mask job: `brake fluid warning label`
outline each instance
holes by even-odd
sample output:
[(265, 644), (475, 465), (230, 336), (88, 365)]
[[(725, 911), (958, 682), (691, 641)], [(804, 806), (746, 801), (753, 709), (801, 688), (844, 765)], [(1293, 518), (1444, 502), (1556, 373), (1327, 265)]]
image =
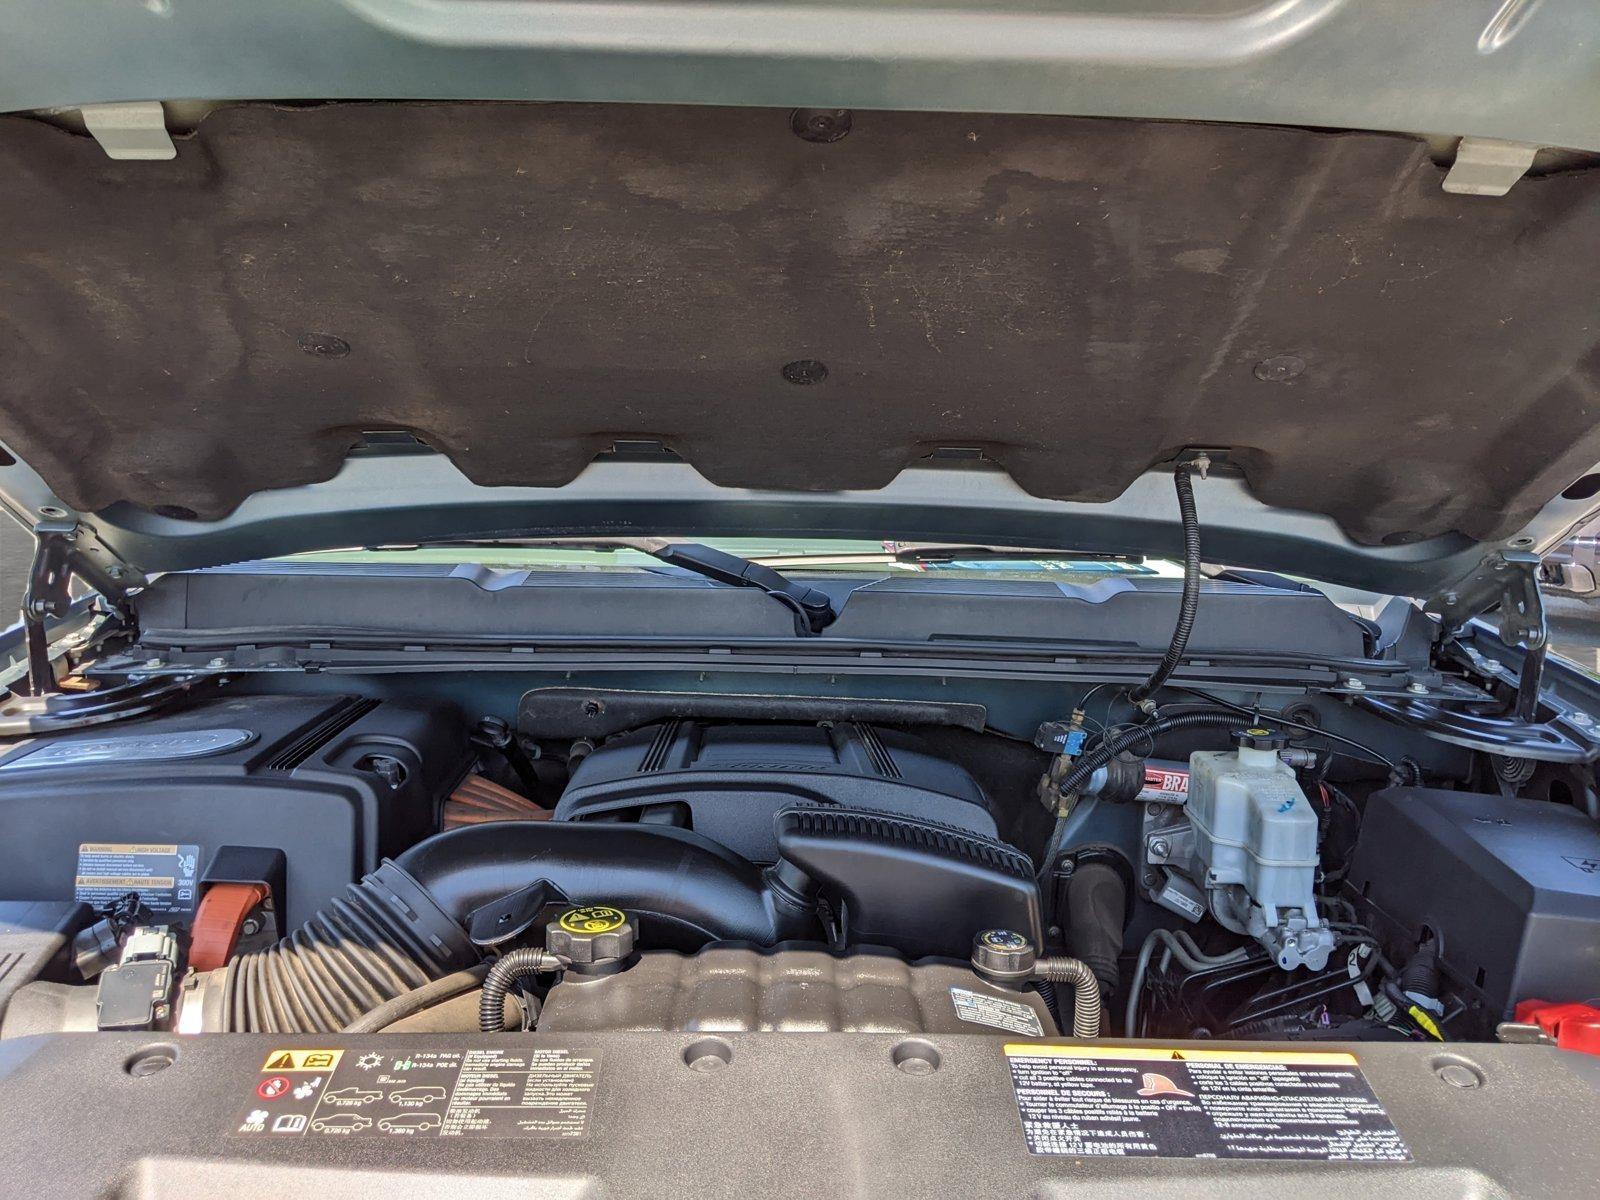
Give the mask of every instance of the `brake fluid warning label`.
[(1371, 1090), (1353, 1054), (1329, 1052), (1284, 1053), (1011, 1044), (1005, 1048), (1026, 1143), (1031, 1153), (1093, 1157), (1159, 1157), (1381, 1162), (1410, 1161), (1410, 1152)]
[(97, 908), (105, 906), (130, 892), (137, 892), (145, 905), (154, 912), (190, 912), (195, 908), (200, 847), (196, 845), (141, 843), (82, 843), (78, 848), (75, 882), (75, 899)]
[(369, 1051), (290, 1047), (268, 1052), (232, 1125), (237, 1135), (317, 1137), (377, 1137), (576, 1138), (586, 1136), (599, 1055), (553, 1048)]

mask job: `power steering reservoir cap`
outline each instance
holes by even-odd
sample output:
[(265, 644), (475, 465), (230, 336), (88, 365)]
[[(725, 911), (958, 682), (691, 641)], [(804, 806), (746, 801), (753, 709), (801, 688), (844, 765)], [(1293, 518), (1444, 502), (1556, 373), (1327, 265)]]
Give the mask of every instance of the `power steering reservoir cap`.
[(576, 966), (604, 964), (627, 958), (634, 951), (637, 935), (636, 924), (630, 916), (616, 908), (599, 904), (567, 909), (546, 926), (546, 949), (564, 957)]
[(1016, 931), (1005, 929), (990, 929), (978, 933), (974, 939), (971, 960), (972, 967), (978, 974), (995, 982), (1012, 983), (1026, 980), (1031, 976), (1036, 960), (1036, 951), (1031, 941), (1024, 935)]

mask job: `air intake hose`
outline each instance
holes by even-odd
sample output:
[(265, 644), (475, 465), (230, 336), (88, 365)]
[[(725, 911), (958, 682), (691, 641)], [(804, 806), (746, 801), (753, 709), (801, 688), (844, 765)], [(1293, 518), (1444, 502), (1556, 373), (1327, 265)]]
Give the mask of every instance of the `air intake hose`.
[(477, 961), (480, 956), (455, 919), (443, 911), (420, 885), (392, 863), (386, 862), (296, 930), (265, 950), (237, 956), (222, 970), (221, 1013), (206, 1013), (205, 1028), (232, 1032), (334, 1032), (386, 1002)]
[(611, 904), (638, 918), (640, 943), (651, 947), (696, 950), (710, 940), (746, 940), (761, 945), (822, 936), (813, 901), (780, 882), (777, 870), (765, 872), (727, 849), (690, 831), (658, 826), (572, 822), (516, 822), (465, 827), (427, 839), (399, 857), (396, 865), (421, 884), (442, 909), (464, 925), (471, 912), (541, 878), (574, 902)]
[(264, 950), (237, 956), (221, 972), (220, 990), (207, 989), (201, 1027), (209, 1030), (299, 1033), (338, 1031), (370, 1010), (478, 961), (482, 955), (464, 933), (471, 912), (542, 878), (574, 902), (606, 903), (626, 909), (638, 919), (641, 939), (654, 948), (696, 949), (711, 940), (746, 940), (762, 945), (823, 937), (814, 904), (792, 871), (765, 871), (689, 831), (647, 826), (583, 824), (499, 823), (450, 830), (418, 844), (394, 862), (386, 862), (291, 934)]

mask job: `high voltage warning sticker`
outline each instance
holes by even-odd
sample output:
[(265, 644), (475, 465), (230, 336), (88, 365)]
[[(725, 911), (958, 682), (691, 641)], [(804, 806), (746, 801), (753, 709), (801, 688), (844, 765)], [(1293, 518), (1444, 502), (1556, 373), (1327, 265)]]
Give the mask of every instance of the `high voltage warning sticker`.
[(296, 1071), (333, 1070), (344, 1053), (343, 1050), (304, 1049), (274, 1050), (269, 1053), (263, 1066), (262, 1071)]
[(1312, 1160), (1317, 1161), (1410, 1161), (1410, 1152), (1372, 1092), (1353, 1054), (1330, 1052), (1291, 1053), (1009, 1044), (1005, 1048), (1026, 1143), (1031, 1153), (1091, 1157), (1148, 1157)]

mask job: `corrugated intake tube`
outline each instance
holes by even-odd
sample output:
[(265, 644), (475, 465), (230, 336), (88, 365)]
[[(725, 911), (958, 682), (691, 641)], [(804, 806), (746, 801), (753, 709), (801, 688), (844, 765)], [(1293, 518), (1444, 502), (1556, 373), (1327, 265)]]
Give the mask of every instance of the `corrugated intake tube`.
[(481, 957), (457, 924), (414, 879), (387, 861), (295, 931), (264, 950), (235, 957), (223, 971), (221, 1030), (283, 1033), (338, 1031), (385, 1003), (476, 962)]

